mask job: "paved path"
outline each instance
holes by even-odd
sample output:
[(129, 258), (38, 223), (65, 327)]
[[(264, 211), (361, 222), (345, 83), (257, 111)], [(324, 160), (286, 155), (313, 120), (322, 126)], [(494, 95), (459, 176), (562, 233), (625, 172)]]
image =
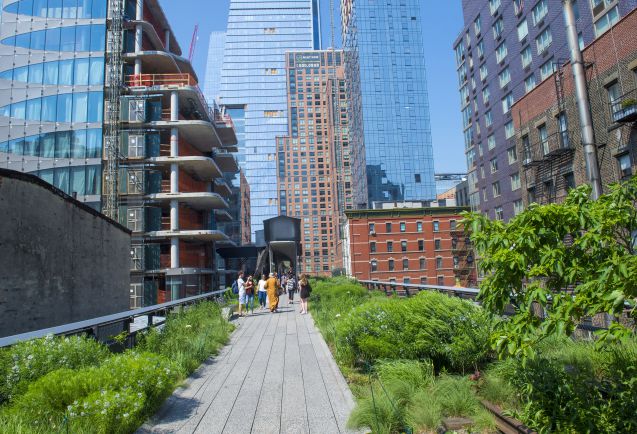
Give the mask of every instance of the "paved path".
[(139, 433), (228, 433), (232, 434), (253, 433), (308, 433), (327, 434), (348, 432), (345, 427), (348, 416), (354, 405), (353, 397), (324, 340), (316, 328), (310, 315), (299, 315), (299, 304), (288, 306), (284, 295), (279, 314), (258, 310), (254, 315), (236, 320), (237, 327), (229, 343), (217, 357), (208, 361), (190, 377), (185, 386), (177, 390), (166, 402), (155, 417), (140, 429)]

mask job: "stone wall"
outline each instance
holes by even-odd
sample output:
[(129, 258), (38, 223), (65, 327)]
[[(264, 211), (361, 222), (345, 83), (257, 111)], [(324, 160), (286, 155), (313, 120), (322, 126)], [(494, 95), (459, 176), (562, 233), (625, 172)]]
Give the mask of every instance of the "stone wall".
[(130, 231), (91, 208), (75, 200), (34, 176), (0, 168), (0, 266), (0, 336), (7, 336), (124, 311), (129, 308)]

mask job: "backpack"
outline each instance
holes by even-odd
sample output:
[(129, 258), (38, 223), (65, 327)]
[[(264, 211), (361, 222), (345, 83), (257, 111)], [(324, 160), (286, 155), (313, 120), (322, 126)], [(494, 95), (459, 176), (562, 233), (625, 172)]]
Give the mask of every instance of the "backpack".
[(239, 293), (238, 284), (238, 280), (235, 280), (232, 285), (232, 290), (233, 294), (237, 294)]

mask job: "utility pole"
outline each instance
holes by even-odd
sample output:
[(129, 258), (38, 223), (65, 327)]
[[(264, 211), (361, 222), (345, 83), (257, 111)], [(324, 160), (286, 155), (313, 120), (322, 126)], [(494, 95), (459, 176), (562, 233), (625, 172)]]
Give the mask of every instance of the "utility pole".
[(566, 29), (571, 61), (571, 65), (574, 79), (576, 98), (580, 123), (582, 142), (586, 167), (587, 178), (592, 187), (592, 196), (594, 200), (598, 199), (602, 192), (602, 187), (594, 135), (593, 125), (588, 96), (585, 68), (582, 53), (579, 46), (577, 31), (575, 24), (575, 17), (573, 9), (572, 0), (563, 0)]

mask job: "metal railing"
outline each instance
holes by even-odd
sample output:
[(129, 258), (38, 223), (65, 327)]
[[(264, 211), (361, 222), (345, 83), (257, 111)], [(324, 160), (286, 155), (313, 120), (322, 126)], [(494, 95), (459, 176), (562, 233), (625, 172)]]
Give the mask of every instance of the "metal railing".
[(177, 74), (144, 74), (130, 75), (126, 76), (125, 82), (126, 86), (133, 87), (142, 87), (165, 86), (175, 85), (178, 86), (197, 86), (197, 82), (192, 75), (185, 73), (179, 73)]
[(624, 122), (631, 122), (637, 120), (637, 88), (636, 88), (615, 99), (611, 104), (611, 110), (612, 120), (619, 123)]
[(445, 293), (462, 298), (475, 300), (479, 293), (479, 289), (473, 288), (443, 286), (422, 284), (417, 284), (394, 282), (387, 282), (364, 280), (358, 282), (363, 285), (369, 290), (379, 290), (384, 291), (387, 295), (391, 294), (395, 295), (408, 297), (417, 294), (422, 291), (435, 291)]
[[(113, 343), (113, 337), (123, 332), (127, 333), (124, 345), (129, 349), (136, 343), (136, 333), (164, 324), (168, 313), (172, 310), (205, 301), (219, 298), (227, 290), (221, 290), (212, 292), (169, 302), (91, 319), (5, 337), (0, 338), (0, 348), (10, 346), (22, 341), (46, 337), (47, 335), (66, 336), (84, 334), (94, 337), (98, 341), (108, 344)], [(132, 326), (137, 318), (147, 318), (146, 324), (134, 329)]]

